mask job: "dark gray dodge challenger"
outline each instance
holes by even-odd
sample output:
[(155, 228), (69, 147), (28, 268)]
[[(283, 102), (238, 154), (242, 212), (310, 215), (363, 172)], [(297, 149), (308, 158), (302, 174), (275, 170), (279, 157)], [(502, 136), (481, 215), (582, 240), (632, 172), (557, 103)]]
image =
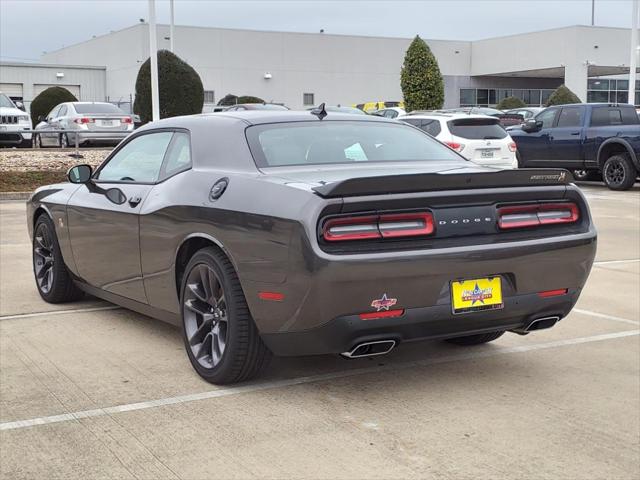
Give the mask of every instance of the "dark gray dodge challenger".
[(566, 170), (492, 170), (475, 165), (415, 127), (379, 117), (315, 112), (235, 112), (165, 119), (139, 129), (120, 144), (94, 172), (86, 164), (71, 168), (68, 183), (40, 187), (28, 201), (28, 227), (32, 239), (34, 276), (42, 299), (53, 303), (71, 301), (87, 293), (182, 327), (187, 355), (198, 374), (212, 383), (232, 383), (256, 376), (273, 355), (305, 355), (338, 353), (351, 358), (387, 354), (399, 343), (421, 339), (445, 339), (463, 346), (494, 341), (506, 331), (522, 334), (551, 327), (571, 311), (587, 279), (596, 252), (596, 233), (585, 199)]

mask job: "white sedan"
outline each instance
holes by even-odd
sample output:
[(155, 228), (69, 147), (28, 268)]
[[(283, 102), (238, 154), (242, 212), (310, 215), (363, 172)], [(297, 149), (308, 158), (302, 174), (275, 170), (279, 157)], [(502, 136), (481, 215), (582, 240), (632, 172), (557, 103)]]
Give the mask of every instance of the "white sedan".
[(464, 156), (469, 160), (481, 165), (505, 169), (517, 168), (516, 145), (505, 129), (501, 126), (498, 118), (489, 116), (458, 113), (418, 113), (398, 116), (397, 120), (416, 126)]

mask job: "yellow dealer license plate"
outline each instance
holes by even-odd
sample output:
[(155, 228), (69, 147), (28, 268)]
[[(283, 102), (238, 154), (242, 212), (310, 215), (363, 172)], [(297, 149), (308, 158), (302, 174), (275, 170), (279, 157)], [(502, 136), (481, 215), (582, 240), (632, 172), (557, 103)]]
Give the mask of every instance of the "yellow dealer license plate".
[(451, 282), (452, 305), (453, 313), (463, 313), (484, 310), (490, 310), (503, 308), (503, 303), (500, 277), (491, 277)]

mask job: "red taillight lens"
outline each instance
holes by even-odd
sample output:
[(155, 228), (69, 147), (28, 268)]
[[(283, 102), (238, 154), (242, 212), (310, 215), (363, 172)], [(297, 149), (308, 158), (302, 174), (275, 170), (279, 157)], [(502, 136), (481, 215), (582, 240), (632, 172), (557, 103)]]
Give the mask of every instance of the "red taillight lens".
[(398, 309), (396, 310), (392, 310), (376, 312), (364, 313), (359, 314), (359, 318), (362, 320), (372, 320), (384, 318), (393, 318), (402, 316), (404, 313), (404, 309)]
[(498, 209), (498, 224), (500, 229), (508, 229), (532, 227), (542, 225), (566, 223), (575, 223), (579, 218), (579, 208), (573, 203), (560, 203), (558, 204), (539, 204), (515, 206), (507, 206)]
[(458, 152), (461, 152), (466, 147), (464, 146), (466, 145), (455, 142), (444, 142), (446, 145), (455, 150)]
[(516, 152), (517, 150), (517, 146), (515, 142), (510, 142), (508, 146), (510, 152)]
[(74, 123), (81, 124), (86, 124), (94, 122), (94, 119), (86, 117), (82, 117), (80, 118), (76, 118), (74, 121)]
[(133, 123), (132, 118), (130, 117), (125, 117), (121, 120), (123, 124), (129, 124)]
[(539, 297), (544, 298), (552, 297), (556, 296), (560, 296), (564, 295), (568, 293), (568, 289), (559, 289), (555, 290), (550, 290), (537, 293)]
[(420, 236), (431, 235), (434, 230), (433, 216), (427, 212), (390, 214), (370, 216), (340, 218), (328, 220), (323, 227), (323, 238), (327, 241), (341, 241)]

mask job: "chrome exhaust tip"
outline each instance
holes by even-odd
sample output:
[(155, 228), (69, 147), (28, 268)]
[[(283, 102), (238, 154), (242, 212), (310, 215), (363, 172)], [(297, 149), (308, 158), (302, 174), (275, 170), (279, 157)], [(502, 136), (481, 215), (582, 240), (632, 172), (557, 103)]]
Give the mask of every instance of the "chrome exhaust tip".
[(538, 330), (547, 329), (552, 327), (560, 320), (560, 316), (550, 316), (548, 317), (544, 317), (533, 320), (524, 330), (526, 332), (534, 331)]
[(341, 353), (342, 356), (348, 358), (358, 358), (375, 356), (388, 354), (396, 345), (396, 340), (382, 340), (380, 341), (366, 342), (358, 344), (350, 351)]

